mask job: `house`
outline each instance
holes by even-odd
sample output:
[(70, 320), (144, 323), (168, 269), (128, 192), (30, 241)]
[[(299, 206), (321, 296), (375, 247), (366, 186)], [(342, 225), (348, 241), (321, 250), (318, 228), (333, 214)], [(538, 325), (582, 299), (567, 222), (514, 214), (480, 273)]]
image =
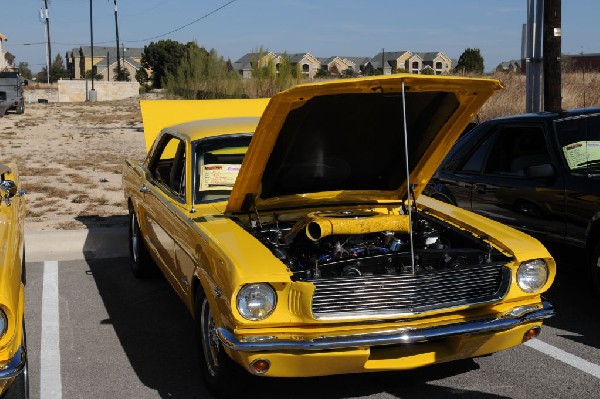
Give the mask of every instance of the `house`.
[[(397, 51), (387, 52), (383, 51), (371, 58), (366, 69), (366, 74), (370, 75), (375, 71), (379, 71), (380, 74), (389, 75), (396, 72), (400, 69), (404, 69), (408, 70), (408, 61), (414, 55), (408, 51)], [(420, 72), (420, 63), (418, 69)]]
[[(97, 74), (101, 74), (104, 80), (116, 80), (114, 71), (117, 66), (117, 51), (116, 47), (94, 46), (94, 56), (92, 62), (91, 50), (91, 46), (80, 46), (82, 47), (72, 49), (71, 53), (67, 53), (67, 69), (70, 71), (71, 79), (84, 79), (86, 72), (91, 70), (93, 64)], [(125, 68), (128, 72), (131, 80), (135, 80), (135, 75), (138, 69), (142, 68), (141, 61), (143, 52), (143, 48), (130, 48), (124, 47), (119, 49), (119, 59), (121, 68)]]
[(361, 75), (364, 67), (369, 60), (367, 57), (354, 57), (332, 56), (333, 57), (322, 58), (324, 57), (318, 58), (321, 65), (321, 69), (332, 75), (339, 76), (346, 74), (352, 76), (357, 75)]
[(423, 73), (424, 70), (431, 70), (433, 74), (439, 75), (450, 73), (452, 68), (452, 60), (441, 52), (414, 52), (404, 51), (381, 52), (374, 56), (369, 63), (370, 75), (376, 70), (383, 74), (388, 75), (403, 70), (408, 73), (417, 74)]
[(421, 71), (426, 67), (431, 69), (435, 75), (441, 75), (450, 73), (452, 70), (452, 60), (443, 53), (441, 52), (427, 52), (423, 53), (416, 53), (421, 59), (422, 66)]
[(14, 59), (9, 52), (4, 52), (3, 47), (3, 42), (5, 41), (9, 41), (7, 37), (1, 33), (0, 34), (0, 71), (7, 69), (12, 66), (13, 61)]
[(296, 53), (292, 54), (267, 52), (265, 53), (248, 53), (243, 56), (232, 64), (233, 69), (237, 71), (245, 79), (251, 78), (253, 68), (257, 62), (260, 67), (267, 67), (272, 64), (277, 72), (284, 57), (288, 58), (291, 66), (296, 67), (306, 77), (312, 79), (321, 67), (320, 61), (309, 53)]
[(517, 60), (513, 60), (509, 61), (501, 62), (496, 68), (497, 73), (498, 72), (511, 73), (516, 73), (516, 74), (520, 73), (521, 69), (521, 61)]

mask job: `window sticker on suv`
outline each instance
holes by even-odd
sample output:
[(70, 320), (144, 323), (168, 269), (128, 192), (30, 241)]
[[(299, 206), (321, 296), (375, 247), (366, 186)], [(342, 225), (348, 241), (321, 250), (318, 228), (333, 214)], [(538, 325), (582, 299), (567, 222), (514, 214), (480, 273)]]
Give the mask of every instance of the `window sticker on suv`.
[(600, 141), (580, 141), (578, 142), (572, 143), (562, 147), (564, 155), (569, 167), (571, 170), (581, 168), (600, 161)]

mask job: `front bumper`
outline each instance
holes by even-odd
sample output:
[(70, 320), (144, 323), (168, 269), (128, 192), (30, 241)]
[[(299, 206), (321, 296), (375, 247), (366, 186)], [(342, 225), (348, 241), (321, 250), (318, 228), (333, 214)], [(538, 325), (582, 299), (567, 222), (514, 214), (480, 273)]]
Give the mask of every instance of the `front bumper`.
[(0, 381), (4, 381), (9, 380), (19, 375), (23, 370), (25, 366), (27, 357), (26, 349), (24, 346), (20, 346), (16, 353), (4, 366), (0, 366)]
[(417, 343), (444, 339), (459, 336), (507, 331), (520, 326), (540, 321), (554, 315), (555, 311), (552, 304), (545, 301), (536, 306), (530, 307), (521, 314), (516, 308), (512, 315), (508, 315), (496, 318), (457, 323), (441, 326), (422, 328), (404, 328), (386, 331), (374, 334), (359, 334), (339, 336), (325, 336), (313, 339), (280, 340), (275, 337), (263, 337), (247, 341), (238, 339), (232, 332), (225, 328), (217, 328), (217, 333), (222, 344), (231, 350), (241, 352), (265, 352), (333, 350)]

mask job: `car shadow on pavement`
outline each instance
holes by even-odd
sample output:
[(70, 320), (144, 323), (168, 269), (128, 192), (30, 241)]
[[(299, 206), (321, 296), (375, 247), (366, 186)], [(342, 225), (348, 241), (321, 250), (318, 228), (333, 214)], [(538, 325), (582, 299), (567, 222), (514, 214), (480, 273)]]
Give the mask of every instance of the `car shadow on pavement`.
[(565, 331), (572, 334), (558, 334), (562, 337), (600, 350), (600, 307), (598, 306), (600, 299), (592, 295), (584, 265), (585, 259), (574, 259), (572, 252), (568, 253), (563, 252), (559, 249), (551, 250), (557, 261), (557, 272), (555, 280), (546, 297), (556, 307), (556, 315), (544, 321), (545, 325)]
[[(159, 276), (139, 280), (133, 277), (128, 267), (128, 258), (112, 259), (89, 259), (88, 263), (109, 317), (101, 323), (112, 325), (134, 371), (145, 386), (155, 390), (164, 398), (204, 398), (211, 397), (200, 378), (200, 370), (197, 364), (196, 347), (193, 336), (193, 320), (188, 311), (165, 279)], [(339, 398), (369, 396), (385, 392), (403, 398), (446, 398), (456, 396), (467, 398), (499, 398), (503, 396), (435, 385), (431, 382), (479, 369), (478, 363), (469, 359), (408, 371), (371, 373), (309, 378), (254, 378), (244, 394), (244, 398)]]

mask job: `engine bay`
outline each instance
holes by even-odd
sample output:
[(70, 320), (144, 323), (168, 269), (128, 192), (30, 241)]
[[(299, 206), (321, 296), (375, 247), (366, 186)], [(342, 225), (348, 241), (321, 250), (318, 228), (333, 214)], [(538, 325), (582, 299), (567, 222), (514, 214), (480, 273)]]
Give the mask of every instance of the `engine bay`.
[(295, 221), (279, 221), (275, 215), (271, 222), (263, 223), (259, 220), (253, 221), (250, 232), (270, 250), (293, 274), (292, 279), (296, 281), (314, 281), (324, 278), (357, 278), (369, 276), (434, 273), (438, 271), (466, 268), (510, 259), (486, 241), (421, 211), (413, 213), (411, 219), (407, 215), (391, 216), (368, 210), (344, 210), (346, 211), (316, 212)]

